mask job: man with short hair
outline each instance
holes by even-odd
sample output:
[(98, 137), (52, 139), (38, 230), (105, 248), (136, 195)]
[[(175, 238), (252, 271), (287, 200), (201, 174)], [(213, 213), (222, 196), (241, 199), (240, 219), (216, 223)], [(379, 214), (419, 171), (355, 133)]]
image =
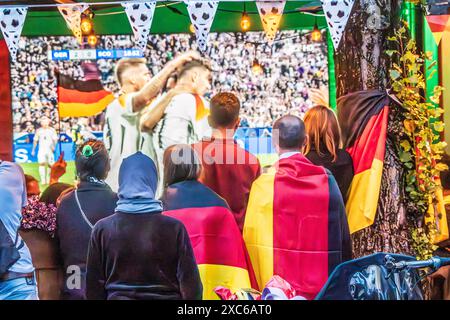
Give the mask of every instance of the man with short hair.
[(239, 127), (240, 120), (239, 116), (240, 108), (240, 102), (237, 96), (232, 93), (226, 92), (215, 95), (210, 102), (210, 114), (208, 117), (209, 124), (212, 128), (212, 137), (203, 139), (192, 146), (198, 153), (202, 160), (203, 168), (202, 173), (199, 180), (204, 184), (213, 190), (226, 200), (232, 211), (241, 233), (243, 228), (245, 217), (245, 213), (251, 186), (254, 181), (260, 174), (261, 170), (259, 162), (257, 158), (238, 145), (234, 139), (235, 130)]
[(34, 274), (34, 269), (30, 252), (27, 246), (19, 234), (19, 230), (22, 218), (22, 208), (27, 205), (27, 193), (24, 174), (22, 169), (18, 164), (0, 160), (0, 202), (1, 206), (0, 215), (0, 246), (2, 250), (0, 257), (0, 300), (38, 300), (36, 280)]
[[(160, 175), (160, 184), (158, 188), (158, 195), (160, 195), (163, 187), (162, 182), (163, 163), (162, 162), (164, 151), (170, 146), (176, 144), (191, 144), (200, 141), (203, 137), (211, 135), (211, 129), (208, 123), (209, 107), (209, 103), (203, 96), (210, 90), (211, 82), (211, 68), (208, 62), (204, 60), (194, 60), (185, 64), (178, 73), (176, 85), (162, 100), (167, 102), (164, 102), (159, 105), (164, 105), (162, 118), (155, 127), (153, 137), (153, 143), (156, 150)], [(140, 128), (144, 128), (146, 124), (142, 123)]]
[[(120, 88), (119, 96), (107, 107), (105, 116), (104, 137), (104, 141), (110, 155), (111, 161), (111, 170), (106, 181), (114, 191), (118, 191), (118, 172), (123, 159), (141, 150), (150, 157), (154, 159), (156, 158), (151, 141), (147, 141), (140, 131), (140, 121), (141, 113), (157, 96), (160, 92), (171, 74), (185, 63), (199, 56), (194, 52), (188, 52), (172, 60), (157, 74), (152, 78), (145, 59), (141, 58), (124, 58), (118, 61), (115, 68), (115, 76)], [(145, 145), (146, 150), (143, 150)]]
[(260, 289), (264, 287), (273, 275), (278, 275), (292, 285), (298, 295), (313, 300), (327, 280), (329, 275), (338, 264), (351, 258), (351, 246), (350, 237), (343, 200), (335, 179), (329, 171), (322, 167), (314, 165), (300, 152), (307, 138), (303, 121), (299, 117), (289, 115), (276, 120), (273, 129), (273, 141), (280, 159), (269, 172), (261, 175), (254, 183), (251, 190), (244, 228), (244, 237)]
[(191, 144), (197, 142), (205, 136), (211, 136), (211, 129), (208, 123), (209, 104), (203, 96), (211, 89), (211, 68), (207, 62), (203, 60), (193, 60), (182, 67), (178, 74), (176, 87), (180, 87), (184, 89), (184, 93), (180, 93), (173, 97), (165, 110), (164, 115), (155, 130), (156, 134), (154, 139), (158, 152), (162, 154), (167, 147), (176, 144)]

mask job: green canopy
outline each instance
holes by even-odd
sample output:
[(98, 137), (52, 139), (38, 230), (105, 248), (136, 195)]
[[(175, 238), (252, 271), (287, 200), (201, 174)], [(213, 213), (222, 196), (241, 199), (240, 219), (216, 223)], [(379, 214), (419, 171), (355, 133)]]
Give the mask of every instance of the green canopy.
[[(63, 18), (56, 7), (38, 7), (30, 6), (22, 32), (22, 36), (49, 36), (72, 35)], [(128, 34), (132, 33), (127, 17), (119, 1), (107, 1), (111, 4), (95, 5), (95, 2), (106, 2), (95, 0), (87, 0), (83, 3), (93, 3), (90, 7), (95, 14), (94, 21), (95, 33), (99, 35), (120, 34)], [(302, 0), (286, 2), (285, 11), (280, 26), (280, 30), (293, 30), (312, 29), (316, 22), (321, 29), (326, 27), (325, 18), (321, 15), (317, 16), (310, 13), (317, 13), (321, 9), (320, 1)], [(184, 2), (158, 2), (151, 29), (151, 33), (157, 34), (180, 33), (189, 32), (190, 21)], [(213, 24), (211, 32), (236, 32), (241, 30), (240, 21), (244, 7), (244, 2), (225, 2), (220, 2)], [(247, 1), (245, 5), (246, 10), (250, 17), (251, 21), (250, 31), (257, 31), (262, 30), (261, 22), (254, 1)], [(15, 1), (15, 3), (37, 5), (45, 1)]]

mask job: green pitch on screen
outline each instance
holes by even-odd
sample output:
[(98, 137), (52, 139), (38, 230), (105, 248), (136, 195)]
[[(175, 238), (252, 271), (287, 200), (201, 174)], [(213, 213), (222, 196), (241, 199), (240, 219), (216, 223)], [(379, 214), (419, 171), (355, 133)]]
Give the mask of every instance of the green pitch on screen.
[[(66, 173), (61, 177), (59, 181), (70, 184), (74, 184), (75, 174), (75, 165), (73, 161), (69, 161), (67, 164)], [(34, 177), (39, 180), (40, 180), (39, 176), (38, 163), (20, 163), (25, 173), (30, 175)], [(270, 166), (277, 161), (278, 157), (276, 154), (259, 154), (257, 156), (259, 160), (262, 167)]]

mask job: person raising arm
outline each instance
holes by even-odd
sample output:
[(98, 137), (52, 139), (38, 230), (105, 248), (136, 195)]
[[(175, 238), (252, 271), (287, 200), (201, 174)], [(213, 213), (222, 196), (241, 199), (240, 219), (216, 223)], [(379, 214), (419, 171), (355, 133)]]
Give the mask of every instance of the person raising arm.
[[(143, 86), (132, 79), (127, 84), (122, 87), (122, 91), (125, 93), (132, 92), (136, 92), (136, 86), (141, 88), (134, 96), (132, 102), (133, 108), (133, 112), (139, 112), (151, 103), (151, 102), (159, 93), (172, 73), (178, 68), (190, 61), (194, 59), (199, 59), (200, 57), (198, 53), (194, 51), (189, 51), (180, 55), (166, 64), (166, 66), (149, 81)], [(142, 64), (138, 67), (147, 69), (145, 73), (148, 78), (150, 73), (146, 65)], [(129, 67), (125, 72), (133, 71), (133, 69)], [(145, 80), (146, 76), (140, 79)], [(127, 77), (123, 73), (122, 76)]]

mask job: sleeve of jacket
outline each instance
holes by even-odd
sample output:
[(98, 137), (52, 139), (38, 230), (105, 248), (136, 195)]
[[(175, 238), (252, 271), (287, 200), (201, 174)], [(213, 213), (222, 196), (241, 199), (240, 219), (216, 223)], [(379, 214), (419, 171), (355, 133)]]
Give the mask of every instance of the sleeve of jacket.
[(86, 299), (91, 300), (106, 300), (107, 296), (105, 288), (106, 277), (103, 271), (104, 269), (102, 261), (101, 244), (100, 235), (100, 231), (97, 224), (93, 230), (90, 241), (88, 249), (88, 253), (86, 269)]
[(201, 300), (202, 298), (203, 289), (198, 268), (189, 237), (184, 225), (180, 224), (180, 228), (178, 234), (178, 258), (177, 277), (182, 298), (185, 300)]

